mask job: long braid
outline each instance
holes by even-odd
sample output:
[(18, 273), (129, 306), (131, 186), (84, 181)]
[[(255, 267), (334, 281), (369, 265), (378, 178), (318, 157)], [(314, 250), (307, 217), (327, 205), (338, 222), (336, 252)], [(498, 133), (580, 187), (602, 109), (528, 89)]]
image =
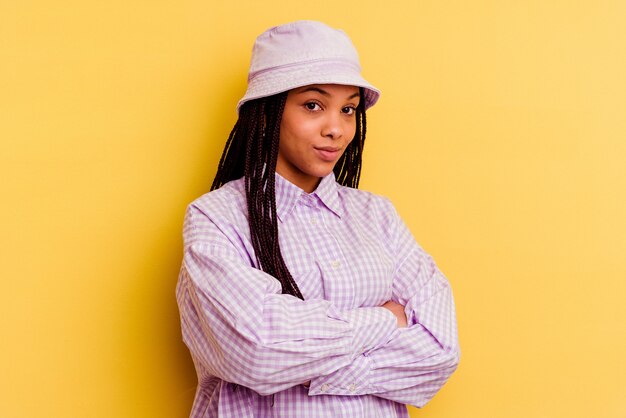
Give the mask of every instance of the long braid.
[(336, 179), (339, 184), (353, 188), (358, 188), (360, 178), (362, 158), (362, 154), (364, 145), (366, 130), (366, 120), (364, 92), (363, 88), (359, 89), (361, 99), (356, 111), (356, 129), (354, 138), (334, 167), (334, 171)]
[(269, 217), (271, 223), (268, 227), (268, 233), (271, 225), (271, 234), (269, 240), (274, 243), (273, 250), (272, 266), (275, 277), (280, 278), (284, 293), (291, 294), (304, 300), (304, 298), (297, 284), (290, 273), (285, 263), (280, 250), (278, 238), (278, 225), (276, 207), (275, 180), (275, 169), (277, 162), (279, 150), (280, 130), (280, 124), (286, 100), (286, 94), (280, 101), (276, 102), (268, 109), (267, 118), (268, 131), (271, 136), (269, 144), (270, 151), (268, 167), (272, 167), (268, 172), (267, 194), (272, 198), (266, 200), (271, 203), (271, 217)]
[[(276, 209), (275, 175), (280, 135), (280, 125), (287, 96), (287, 92), (276, 95), (247, 102), (240, 108), (239, 117), (227, 140), (211, 189), (215, 190), (230, 181), (244, 177), (251, 240), (260, 269), (278, 279), (282, 287), (282, 293), (305, 299), (287, 267), (281, 253), (278, 236), (278, 225)], [(348, 187), (357, 188), (359, 183), (363, 145), (365, 138), (366, 124), (363, 89), (360, 89), (361, 101), (356, 110), (356, 128), (355, 137), (333, 169), (338, 183)]]
[(255, 136), (255, 143), (248, 146), (250, 158), (247, 158), (248, 167), (245, 171), (246, 187), (249, 221), (253, 243), (258, 262), (262, 270), (275, 277), (281, 282), (283, 293), (287, 293), (303, 299), (302, 295), (286, 266), (281, 254), (278, 238), (278, 224), (276, 210), (275, 187), (275, 170), (278, 154), (278, 146), (280, 131), (280, 116), (284, 108), (286, 94), (278, 100), (268, 101), (258, 107), (264, 115), (265, 125), (260, 135)]

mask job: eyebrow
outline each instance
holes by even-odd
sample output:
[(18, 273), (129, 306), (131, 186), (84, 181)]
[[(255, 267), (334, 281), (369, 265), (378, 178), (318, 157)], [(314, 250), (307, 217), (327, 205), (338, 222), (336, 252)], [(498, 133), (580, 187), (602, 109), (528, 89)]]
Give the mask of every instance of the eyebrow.
[[(310, 86), (296, 93), (298, 94), (305, 93), (305, 92), (314, 91), (319, 93), (325, 96), (330, 96), (330, 93), (318, 87), (313, 86)], [(359, 92), (357, 90), (357, 92), (348, 97), (347, 100), (349, 100), (360, 96)]]

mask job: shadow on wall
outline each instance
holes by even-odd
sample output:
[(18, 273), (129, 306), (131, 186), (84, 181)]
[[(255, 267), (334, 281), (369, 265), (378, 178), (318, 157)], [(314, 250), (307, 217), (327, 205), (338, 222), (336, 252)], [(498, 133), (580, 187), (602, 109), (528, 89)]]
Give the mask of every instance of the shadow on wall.
[[(237, 117), (235, 109), (237, 101), (245, 93), (247, 67), (235, 68), (236, 60), (226, 59), (221, 71), (228, 77), (216, 77), (199, 86), (188, 86), (199, 92), (193, 95), (192, 102), (186, 104), (202, 119), (206, 114), (206, 123), (200, 123), (204, 130), (191, 137), (174, 139), (182, 146), (181, 152), (168, 158), (185, 160), (183, 164), (178, 162), (170, 167), (183, 167), (184, 172), (172, 173), (178, 184), (167, 189), (146, 191), (151, 196), (156, 196), (155, 205), (160, 205), (160, 214), (154, 217), (153, 225), (144, 225), (144, 229), (136, 232), (142, 235), (136, 241), (143, 246), (135, 255), (138, 260), (127, 263), (132, 271), (125, 272), (127, 279), (117, 304), (120, 317), (112, 320), (118, 331), (119, 340), (114, 343), (113, 349), (116, 362), (115, 379), (119, 386), (112, 391), (122, 399), (124, 405), (133, 405), (134, 410), (127, 412), (132, 416), (187, 416), (191, 407), (197, 384), (195, 369), (188, 350), (182, 340), (179, 312), (175, 296), (175, 290), (182, 257), (182, 228), (185, 209), (189, 203), (209, 190), (225, 143)], [(137, 205), (138, 213), (129, 215), (140, 218), (145, 206)], [(212, 73), (206, 68), (195, 68), (194, 72)], [(190, 73), (189, 80), (203, 79)], [(242, 49), (242, 56), (249, 53), (247, 49)]]
[(115, 345), (117, 362), (116, 379), (118, 396), (125, 398), (123, 404), (134, 408), (128, 416), (177, 416), (188, 414), (194, 397), (197, 381), (194, 367), (187, 348), (182, 340), (179, 315), (175, 294), (175, 289), (182, 256), (182, 241), (180, 237), (182, 214), (174, 213), (162, 226), (162, 230), (151, 234), (152, 248), (146, 248), (141, 262), (137, 262), (126, 289), (128, 293), (123, 297), (122, 316), (118, 319), (119, 339)]
[[(159, 231), (151, 234), (150, 241), (154, 243), (153, 248), (148, 249), (145, 259), (148, 263), (158, 259), (158, 265), (148, 267), (147, 279), (136, 284), (131, 301), (147, 297), (146, 290), (153, 292), (151, 303), (142, 305), (150, 307), (145, 312), (136, 313), (130, 317), (132, 321), (141, 322), (129, 324), (130, 339), (135, 338), (137, 345), (151, 351), (158, 362), (157, 366), (146, 361), (142, 352), (136, 353), (136, 361), (145, 364), (136, 370), (150, 369), (149, 373), (158, 383), (148, 382), (172, 404), (170, 413), (162, 416), (178, 416), (183, 412), (187, 415), (192, 404), (197, 384), (195, 369), (189, 352), (182, 339), (179, 312), (175, 296), (175, 289), (182, 259), (182, 227), (185, 208), (190, 202), (209, 191), (226, 141), (237, 117), (235, 109), (238, 100), (245, 93), (247, 68), (234, 60), (225, 60), (223, 71), (228, 77), (214, 78), (201, 88), (206, 93), (198, 96), (203, 99), (190, 105), (200, 107), (200, 114), (207, 114), (206, 130), (187, 142), (185, 155), (196, 163), (185, 174), (178, 201), (172, 204)], [(248, 49), (242, 49), (242, 55), (248, 54)], [(138, 335), (144, 335), (141, 341), (136, 339)], [(189, 80), (198, 80), (196, 76)], [(169, 403), (160, 401), (161, 405)], [(206, 69), (205, 74), (211, 73)]]

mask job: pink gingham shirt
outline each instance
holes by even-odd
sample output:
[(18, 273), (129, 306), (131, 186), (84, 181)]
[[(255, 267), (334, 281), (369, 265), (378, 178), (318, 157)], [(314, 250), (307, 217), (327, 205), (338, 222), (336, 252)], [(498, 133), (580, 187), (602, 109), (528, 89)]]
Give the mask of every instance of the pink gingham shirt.
[[(191, 353), (198, 375), (198, 385), (190, 417), (292, 417), (296, 418), (319, 417), (409, 417), (405, 404), (422, 406), (438, 391), (457, 367), (459, 356), (454, 302), (449, 283), (432, 260), (417, 243), (388, 200), (367, 192), (340, 186), (332, 173), (324, 178), (314, 192), (307, 194), (276, 173), (276, 195), (279, 237), (283, 257), (306, 300), (282, 294), (279, 281), (258, 269), (250, 239), (243, 179), (233, 181), (193, 202), (187, 209), (184, 225), (184, 256), (177, 289), (183, 338)], [(398, 328), (394, 314), (379, 306), (391, 299), (405, 306), (409, 327)]]

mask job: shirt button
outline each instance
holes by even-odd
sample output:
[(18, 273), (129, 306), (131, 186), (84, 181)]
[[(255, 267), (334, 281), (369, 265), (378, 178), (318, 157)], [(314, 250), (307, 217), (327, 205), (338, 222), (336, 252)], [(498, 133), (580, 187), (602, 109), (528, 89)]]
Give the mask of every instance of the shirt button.
[(321, 392), (323, 393), (327, 392), (330, 388), (331, 387), (327, 384), (323, 384), (320, 389)]
[(317, 225), (318, 222), (317, 221), (314, 217), (312, 220), (311, 218), (310, 224), (313, 225)]
[(337, 269), (341, 264), (339, 260), (335, 260), (333, 261), (332, 261), (331, 265), (333, 269)]
[(352, 384), (348, 386), (348, 390), (352, 393), (356, 392), (357, 387), (356, 386), (355, 384)]

